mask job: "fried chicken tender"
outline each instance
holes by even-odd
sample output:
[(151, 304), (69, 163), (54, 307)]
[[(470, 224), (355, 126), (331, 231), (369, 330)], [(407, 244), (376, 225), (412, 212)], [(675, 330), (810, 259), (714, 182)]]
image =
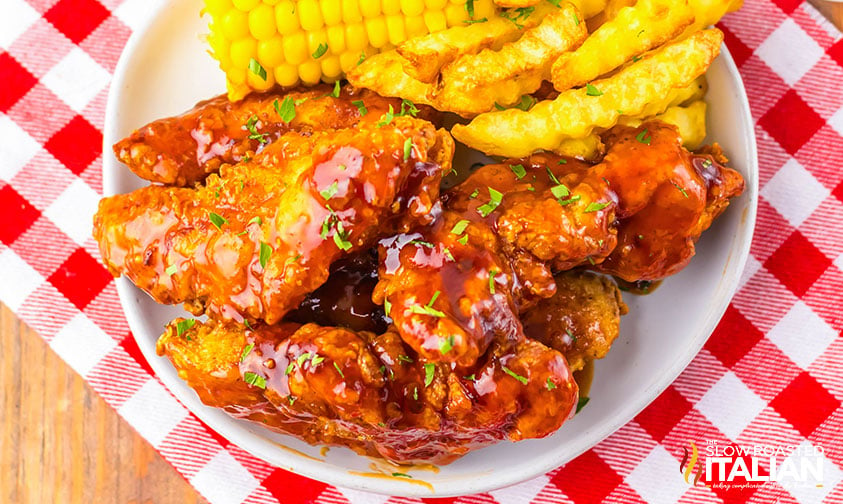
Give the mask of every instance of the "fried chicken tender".
[(693, 154), (682, 147), (679, 132), (675, 126), (655, 121), (645, 123), (637, 128), (618, 126), (609, 131), (604, 137), (608, 151), (602, 163), (594, 167), (595, 174), (606, 179), (610, 188), (618, 196), (617, 216), (620, 220), (618, 231), (618, 246), (598, 268), (628, 281), (657, 280), (676, 273), (686, 266), (695, 252), (695, 244), (701, 234), (728, 205), (730, 198), (740, 195), (744, 188), (744, 181), (739, 173), (720, 164), (725, 160), (716, 148), (712, 154)]
[(537, 305), (524, 313), (521, 318), (525, 334), (530, 338), (558, 351), (564, 355), (571, 370), (576, 371), (583, 369), (588, 361), (605, 357), (620, 332), (620, 316), (626, 314), (628, 310), (621, 297), (620, 291), (614, 282), (607, 277), (584, 271), (571, 271), (556, 276), (556, 294), (549, 298), (541, 300)]
[(278, 321), (328, 278), (330, 264), (342, 257), (370, 247), (377, 238), (428, 223), (438, 200), (441, 172), (449, 170), (454, 145), (448, 134), (419, 119), (399, 117), (381, 128), (369, 122), (350, 129), (316, 132), (308, 136), (292, 132), (282, 136), (249, 162), (223, 166), (219, 175), (212, 175), (196, 189), (152, 186), (102, 200), (94, 220), (94, 233), (107, 266), (114, 275), (123, 274), (162, 304), (185, 303), (193, 313), (205, 312), (221, 319)]
[[(217, 172), (223, 163), (233, 164), (251, 156), (289, 130), (307, 132), (351, 127), (360, 122), (380, 117), (392, 106), (396, 111), (401, 107), (400, 99), (384, 98), (371, 91), (344, 86), (338, 97), (331, 96), (333, 89), (326, 84), (311, 88), (291, 90), (285, 93), (254, 93), (237, 102), (230, 102), (225, 94), (199, 103), (192, 109), (179, 116), (156, 120), (135, 131), (128, 137), (116, 143), (113, 148), (116, 157), (140, 177), (153, 182), (182, 186), (191, 186), (205, 179), (208, 174)], [(423, 111), (424, 118), (432, 115), (428, 108)], [(360, 113), (366, 109), (370, 114)]]
[(426, 361), (409, 349), (392, 328), (381, 334), (308, 324), (303, 326), (287, 323), (244, 330), (243, 326), (196, 322), (190, 327), (180, 318), (169, 325), (157, 345), (158, 353), (166, 356), (206, 405), (224, 408), (232, 416), (258, 421), (273, 429), (299, 437), (310, 443), (342, 444), (364, 455), (380, 456), (399, 463), (428, 462), (447, 464), (471, 450), (505, 439), (516, 440), (548, 436), (573, 414), (579, 391), (561, 353), (528, 339), (513, 344), (497, 344), (473, 367), (457, 367)]

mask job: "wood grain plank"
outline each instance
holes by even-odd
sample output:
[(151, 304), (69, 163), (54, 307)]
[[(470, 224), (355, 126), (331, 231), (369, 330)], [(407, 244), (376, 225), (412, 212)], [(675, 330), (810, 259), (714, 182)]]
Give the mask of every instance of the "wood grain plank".
[(70, 368), (54, 354), (38, 335), (19, 321), (7, 307), (0, 305), (0, 466), (0, 502), (13, 504), (43, 502), (116, 504), (175, 502), (189, 504), (205, 502), (188, 483)]

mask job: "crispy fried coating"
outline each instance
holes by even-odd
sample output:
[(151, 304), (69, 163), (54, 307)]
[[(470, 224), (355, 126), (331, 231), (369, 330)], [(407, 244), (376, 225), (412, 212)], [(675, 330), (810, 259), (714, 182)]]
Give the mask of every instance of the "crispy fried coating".
[(529, 338), (555, 349), (564, 355), (571, 370), (576, 371), (583, 369), (587, 361), (605, 357), (620, 331), (620, 316), (626, 314), (628, 310), (621, 297), (620, 291), (614, 282), (607, 277), (584, 271), (573, 271), (558, 275), (555, 279), (557, 287), (555, 296), (541, 300), (536, 306), (521, 315), (525, 333)]
[(549, 435), (574, 413), (578, 389), (561, 353), (529, 339), (511, 344), (497, 344), (474, 366), (467, 368), (425, 361), (408, 348), (392, 328), (381, 335), (315, 325), (281, 324), (244, 330), (241, 326), (196, 322), (189, 329), (181, 318), (170, 324), (158, 343), (158, 354), (166, 355), (206, 405), (224, 408), (230, 415), (262, 422), (271, 428), (302, 438), (308, 442), (345, 445), (362, 454), (380, 456), (399, 463), (425, 462), (446, 464), (474, 449), (507, 439), (515, 441)]
[(618, 231), (618, 245), (599, 269), (628, 281), (657, 280), (674, 274), (686, 266), (695, 252), (695, 244), (701, 234), (728, 205), (730, 198), (740, 195), (745, 187), (740, 173), (721, 165), (717, 157), (710, 154), (693, 154), (682, 147), (679, 132), (675, 126), (654, 121), (645, 123), (637, 128), (617, 126), (604, 136), (608, 151), (602, 163), (594, 167), (595, 174), (605, 178), (618, 200), (617, 215), (620, 220)]
[(584, 85), (648, 51), (673, 39), (694, 21), (694, 15), (686, 0), (638, 0), (634, 5), (620, 9), (614, 18), (606, 22), (593, 33), (574, 51), (562, 53), (552, 65), (552, 80), (555, 88), (560, 91)]
[[(382, 97), (371, 91), (344, 86), (338, 97), (331, 96), (333, 89), (326, 84), (311, 88), (291, 90), (287, 92), (254, 93), (237, 102), (230, 102), (225, 94), (200, 102), (192, 109), (179, 116), (154, 120), (112, 146), (116, 157), (140, 177), (153, 182), (182, 186), (190, 186), (205, 179), (208, 174), (217, 172), (223, 163), (233, 164), (254, 155), (287, 131), (307, 132), (351, 127), (359, 122), (379, 117), (391, 106), (398, 111), (401, 100)], [(294, 110), (294, 116), (282, 118), (282, 113), (289, 114), (288, 109)], [(371, 115), (360, 113), (366, 109)]]
[(249, 162), (224, 167), (195, 189), (152, 186), (102, 200), (93, 224), (105, 264), (115, 274), (124, 274), (159, 302), (169, 304), (187, 302), (194, 313), (203, 311), (223, 319), (261, 319), (274, 323), (326, 280), (332, 263), (345, 255), (369, 248), (378, 237), (430, 222), (430, 213), (436, 207), (442, 170), (449, 170), (454, 146), (449, 136), (425, 121), (400, 116), (381, 128), (370, 122), (355, 128), (304, 135), (292, 132), (282, 136)]
[(702, 75), (719, 52), (723, 36), (719, 30), (713, 29), (695, 33), (686, 39), (666, 45), (608, 77), (595, 82), (589, 87), (565, 91), (553, 100), (539, 102), (529, 111), (510, 109), (482, 114), (476, 117), (467, 125), (455, 125), (451, 132), (458, 141), (487, 154), (514, 157), (523, 157), (539, 150), (555, 150), (565, 139), (586, 137), (596, 128), (609, 128), (617, 122), (620, 115), (640, 115), (649, 103), (665, 96), (672, 90), (689, 86), (698, 76)]

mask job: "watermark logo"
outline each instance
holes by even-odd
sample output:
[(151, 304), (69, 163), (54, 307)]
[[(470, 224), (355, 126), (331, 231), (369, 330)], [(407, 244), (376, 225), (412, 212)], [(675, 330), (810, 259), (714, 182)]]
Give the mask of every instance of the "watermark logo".
[(825, 461), (824, 450), (821, 446), (765, 445), (766, 444), (744, 445), (730, 444), (721, 446), (715, 441), (708, 441), (701, 450), (694, 441), (688, 441), (688, 446), (683, 448), (683, 455), (679, 465), (680, 472), (688, 484), (695, 486), (704, 486), (725, 488), (736, 487), (759, 487), (770, 482), (776, 482), (785, 487), (807, 486), (822, 487)]

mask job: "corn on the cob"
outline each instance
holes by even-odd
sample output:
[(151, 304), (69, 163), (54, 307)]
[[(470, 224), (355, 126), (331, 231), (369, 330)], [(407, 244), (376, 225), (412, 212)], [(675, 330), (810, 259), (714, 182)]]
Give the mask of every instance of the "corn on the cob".
[(266, 90), (275, 85), (293, 86), (299, 83), (310, 85), (323, 81), (331, 83), (342, 77), (343, 73), (369, 55), (392, 48), (411, 37), (427, 34), (494, 15), (497, 9), (491, 0), (205, 0), (205, 11), (211, 18), (208, 40), (212, 56), (219, 61), (220, 67), (225, 73), (230, 100), (238, 100), (252, 90)]

